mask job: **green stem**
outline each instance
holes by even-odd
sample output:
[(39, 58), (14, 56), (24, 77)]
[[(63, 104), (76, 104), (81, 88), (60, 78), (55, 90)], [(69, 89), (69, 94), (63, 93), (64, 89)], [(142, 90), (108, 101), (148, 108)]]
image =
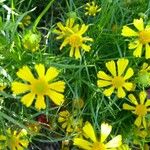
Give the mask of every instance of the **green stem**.
[(43, 17), (50, 7), (55, 0), (50, 0), (50, 2), (48, 4), (38, 17), (35, 21), (34, 23), (33, 30), (34, 31), (35, 31), (37, 26), (41, 19)]
[[(11, 3), (11, 7), (12, 11), (15, 10), (14, 3), (14, 1), (12, 0)], [(12, 17), (13, 23), (15, 19), (14, 18), (14, 14), (12, 12)]]

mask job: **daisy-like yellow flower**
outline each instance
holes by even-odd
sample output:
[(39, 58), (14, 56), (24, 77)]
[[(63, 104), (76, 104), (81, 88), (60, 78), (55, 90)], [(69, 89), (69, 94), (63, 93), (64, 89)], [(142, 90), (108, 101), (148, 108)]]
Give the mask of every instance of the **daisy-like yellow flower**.
[(144, 23), (142, 18), (138, 19), (134, 19), (133, 24), (135, 26), (136, 30), (137, 31), (133, 30), (127, 26), (123, 26), (122, 32), (121, 34), (126, 37), (132, 37), (132, 39), (130, 43), (129, 44), (129, 49), (134, 49), (133, 55), (136, 57), (141, 57), (143, 49), (144, 51), (145, 49), (145, 57), (146, 59), (150, 58), (150, 44), (149, 46), (150, 40), (150, 26), (147, 25), (144, 29)]
[(29, 142), (28, 138), (27, 137), (27, 131), (24, 129), (23, 129), (19, 132), (15, 131), (11, 131), (11, 129), (9, 129), (5, 132), (7, 133), (6, 137), (5, 135), (0, 135), (0, 148), (3, 149), (9, 148), (11, 150), (25, 150), (23, 149), (28, 148)]
[(27, 107), (31, 106), (33, 102), (33, 101), (36, 97), (35, 106), (38, 110), (47, 108), (46, 107), (45, 100), (44, 96), (48, 96), (56, 105), (60, 105), (63, 104), (64, 100), (64, 96), (62, 93), (64, 92), (65, 86), (65, 82), (63, 81), (59, 81), (53, 82), (54, 79), (58, 76), (59, 72), (55, 67), (50, 67), (45, 74), (45, 69), (44, 65), (40, 64), (34, 66), (38, 75), (38, 78), (35, 78), (31, 72), (31, 71), (28, 66), (25, 66), (22, 68), (17, 72), (17, 76), (27, 82), (28, 83), (22, 83), (14, 81), (12, 84), (12, 90), (14, 94), (16, 94), (27, 93), (21, 98), (21, 102)]
[(138, 84), (143, 87), (146, 87), (150, 85), (150, 67), (147, 63), (143, 63), (141, 70), (138, 71), (138, 74), (136, 80), (137, 84)]
[(106, 140), (112, 129), (112, 126), (105, 123), (103, 123), (101, 124), (101, 128), (100, 139), (97, 139), (96, 135), (94, 131), (94, 129), (90, 123), (88, 122), (86, 122), (83, 128), (83, 132), (85, 133), (87, 139), (86, 140), (82, 138), (74, 138), (74, 145), (75, 145), (85, 150), (104, 150), (116, 148), (120, 146), (121, 146), (122, 142), (122, 137), (123, 136), (119, 135), (115, 137), (111, 140), (108, 142), (106, 142)]
[(150, 112), (150, 99), (147, 99), (147, 95), (146, 92), (143, 91), (139, 93), (139, 102), (133, 94), (129, 94), (129, 96), (128, 97), (132, 105), (130, 105), (126, 103), (123, 104), (123, 109), (132, 111), (133, 114), (137, 115), (137, 117), (134, 123), (137, 127), (140, 127), (141, 125), (145, 127), (146, 129), (146, 122), (145, 118), (148, 112)]
[(53, 32), (59, 36), (55, 38), (58, 39), (58, 40), (63, 38), (67, 38), (65, 37), (70, 36), (71, 33), (69, 33), (71, 32), (66, 29), (68, 28), (74, 31), (74, 29), (75, 31), (77, 27), (78, 29), (79, 24), (75, 24), (77, 25), (73, 24), (75, 23), (75, 19), (74, 18), (71, 18), (67, 19), (65, 26), (60, 22), (57, 23), (57, 25), (58, 29), (55, 29)]
[(70, 31), (70, 35), (66, 37), (60, 47), (60, 50), (67, 45), (69, 45), (71, 47), (69, 56), (71, 57), (75, 56), (76, 60), (77, 59), (81, 57), (81, 49), (87, 52), (89, 52), (91, 49), (92, 48), (84, 43), (84, 42), (89, 41), (91, 41), (92, 43), (93, 39), (88, 37), (84, 37), (82, 36), (87, 30), (88, 29), (88, 25), (83, 24), (81, 27), (77, 26), (74, 30), (69, 29), (71, 28), (66, 28), (66, 32), (69, 33)]
[(95, 16), (96, 14), (96, 13), (100, 12), (101, 8), (100, 8), (96, 5), (94, 1), (90, 2), (92, 3), (86, 3), (86, 7), (85, 8), (87, 12), (86, 11), (85, 15)]
[(125, 81), (132, 77), (134, 73), (132, 68), (127, 68), (129, 62), (128, 59), (121, 58), (120, 60), (119, 58), (116, 64), (113, 60), (106, 63), (106, 67), (111, 74), (113, 76), (108, 75), (104, 72), (103, 71), (99, 71), (97, 75), (99, 79), (97, 82), (98, 87), (110, 87), (106, 89), (105, 89), (103, 93), (107, 96), (111, 96), (115, 89), (117, 89), (117, 96), (120, 98), (124, 98), (126, 95), (124, 88), (128, 91), (131, 91), (133, 87), (133, 83)]

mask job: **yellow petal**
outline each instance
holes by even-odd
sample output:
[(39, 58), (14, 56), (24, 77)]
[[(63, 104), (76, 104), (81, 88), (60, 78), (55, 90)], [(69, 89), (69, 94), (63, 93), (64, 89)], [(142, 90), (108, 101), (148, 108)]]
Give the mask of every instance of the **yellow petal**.
[(140, 31), (144, 30), (144, 26), (143, 19), (141, 18), (139, 19), (134, 19), (133, 23), (136, 28)]
[(143, 45), (141, 44), (140, 43), (134, 51), (133, 54), (135, 57), (141, 57), (142, 53), (142, 49)]
[(17, 82), (13, 82), (12, 85), (12, 90), (14, 94), (18, 94), (26, 92), (30, 90), (30, 88), (31, 90), (30, 85), (22, 83)]
[(38, 110), (45, 109), (46, 108), (45, 99), (44, 101), (44, 96), (42, 95), (37, 95), (37, 97), (35, 103), (35, 108)]
[(65, 28), (60, 21), (59, 23), (58, 21), (57, 25), (60, 30), (64, 31), (65, 29)]
[(60, 47), (60, 50), (64, 47), (69, 43), (69, 39), (67, 38), (65, 39), (64, 40)]
[(80, 35), (84, 34), (87, 30), (89, 26), (84, 24), (81, 26), (81, 28), (78, 33)]
[(22, 79), (27, 81), (32, 82), (34, 79), (34, 77), (30, 70), (28, 66), (24, 66), (23, 68), (19, 69), (18, 73), (17, 71), (17, 76)]
[(57, 77), (59, 73), (59, 71), (54, 67), (50, 67), (47, 71), (45, 77), (46, 77), (46, 81), (50, 81)]
[(89, 142), (80, 138), (74, 138), (73, 143), (75, 145), (83, 149), (87, 150), (91, 150), (92, 144)]
[(140, 100), (140, 104), (144, 104), (145, 98), (146, 100), (147, 95), (145, 91), (141, 91), (143, 92), (140, 92), (139, 96)]
[(128, 82), (125, 82), (123, 86), (123, 88), (124, 86), (127, 91), (131, 91), (133, 87), (133, 84)]
[(107, 61), (106, 66), (110, 73), (114, 76), (116, 76), (116, 66), (114, 61), (113, 60), (108, 62)]
[(135, 121), (134, 124), (139, 127), (140, 126), (142, 121), (142, 117), (138, 116)]
[(69, 55), (71, 57), (73, 57), (75, 51), (74, 47), (71, 47)]
[(121, 35), (127, 37), (134, 36), (138, 36), (138, 33), (133, 30), (130, 28), (126, 26), (123, 26), (122, 32)]
[(109, 149), (110, 148), (116, 148), (122, 145), (122, 136), (120, 135), (117, 136), (112, 139), (112, 140), (105, 144), (107, 146), (105, 147)]
[(21, 102), (27, 107), (31, 106), (35, 96), (35, 94), (31, 93), (29, 93), (25, 95), (21, 98)]
[(78, 59), (81, 57), (80, 51), (79, 48), (75, 48), (75, 58)]
[(82, 44), (81, 46), (84, 51), (89, 52), (91, 49), (91, 47), (85, 44)]
[(148, 59), (150, 58), (150, 48), (149, 44), (146, 44), (146, 47), (145, 58)]
[(47, 94), (45, 95), (48, 95), (53, 102), (57, 105), (62, 105), (64, 101), (64, 95), (59, 93), (52, 90), (49, 90)]
[(150, 106), (150, 99), (147, 99), (145, 103), (146, 108), (147, 107)]
[(124, 72), (129, 62), (128, 59), (119, 59), (117, 62), (118, 72), (118, 76), (121, 76)]
[(130, 111), (135, 110), (135, 107), (127, 104), (125, 102), (123, 105), (123, 109), (128, 110), (132, 110)]
[(108, 75), (104, 72), (103, 71), (99, 71), (97, 75), (98, 78), (106, 80), (110, 80), (108, 81), (112, 80), (112, 77)]
[(103, 92), (105, 96), (109, 96), (113, 93), (114, 89), (114, 87), (111, 87), (105, 90), (103, 91), (105, 92)]
[(0, 135), (0, 141), (2, 141), (6, 140), (6, 136), (2, 135)]
[(98, 87), (104, 87), (108, 86), (112, 84), (110, 81), (102, 80), (98, 80), (97, 83)]
[(128, 68), (128, 69), (125, 74), (124, 79), (125, 80), (126, 80), (132, 77), (134, 73), (132, 68)]
[(121, 87), (119, 87), (117, 93), (118, 98), (123, 98), (127, 95), (126, 94), (123, 88)]
[(64, 92), (65, 86), (65, 82), (61, 81), (56, 81), (58, 82), (51, 83), (49, 84), (49, 88), (58, 92)]
[(128, 97), (130, 99), (131, 103), (135, 104), (133, 105), (138, 105), (138, 103), (134, 95), (133, 94), (129, 94)]
[(75, 21), (75, 19), (73, 18), (69, 18), (68, 20), (67, 18), (66, 25), (67, 27), (72, 28)]
[(39, 77), (42, 78), (45, 76), (45, 68), (43, 64), (37, 64), (39, 65), (35, 65), (35, 68), (37, 72)]
[(112, 129), (112, 126), (107, 124), (108, 123), (102, 123), (101, 126), (101, 135), (100, 142), (103, 143), (106, 139), (110, 133)]
[(131, 49), (135, 49), (139, 44), (139, 41), (137, 39), (136, 41), (130, 42), (128, 46), (130, 50)]
[(84, 126), (83, 129), (84, 132), (88, 138), (89, 138), (94, 142), (96, 142), (96, 138), (94, 130), (91, 124), (92, 123), (90, 123), (87, 121)]

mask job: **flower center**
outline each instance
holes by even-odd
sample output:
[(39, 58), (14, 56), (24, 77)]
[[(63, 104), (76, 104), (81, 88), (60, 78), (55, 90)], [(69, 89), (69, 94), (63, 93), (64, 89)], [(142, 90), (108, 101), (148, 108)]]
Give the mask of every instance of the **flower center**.
[(95, 144), (94, 142), (92, 149), (90, 150), (106, 150), (105, 145), (102, 143), (96, 142)]
[(89, 12), (90, 14), (94, 14), (98, 11), (97, 10), (95, 6), (90, 6), (89, 8)]
[(150, 42), (150, 29), (146, 29), (142, 31), (139, 33), (139, 36), (141, 43), (145, 44)]
[(119, 76), (117, 76), (113, 78), (112, 81), (112, 85), (116, 88), (122, 87), (125, 82), (123, 77)]
[(147, 113), (147, 109), (145, 105), (141, 104), (140, 104), (136, 106), (135, 113), (139, 116), (145, 116)]
[(31, 87), (32, 85), (31, 89), (33, 93), (38, 94), (45, 95), (45, 94), (48, 89), (48, 83), (45, 81), (41, 79), (37, 79), (32, 83)]
[(82, 44), (82, 37), (76, 34), (74, 34), (70, 36), (69, 43), (72, 47), (77, 47), (77, 48), (81, 46)]

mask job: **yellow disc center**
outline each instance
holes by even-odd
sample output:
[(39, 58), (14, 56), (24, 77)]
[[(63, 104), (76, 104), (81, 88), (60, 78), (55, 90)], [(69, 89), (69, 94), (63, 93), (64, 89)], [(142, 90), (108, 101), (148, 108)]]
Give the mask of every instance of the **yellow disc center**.
[(95, 14), (97, 12), (97, 8), (94, 6), (90, 6), (89, 9), (89, 13), (91, 14)]
[(105, 145), (102, 143), (96, 142), (95, 144), (94, 142), (92, 149), (90, 150), (106, 150)]
[(122, 87), (123, 86), (125, 82), (123, 77), (119, 76), (117, 76), (113, 78), (112, 81), (112, 85), (116, 88)]
[(145, 44), (150, 42), (150, 28), (148, 29), (146, 29), (140, 32), (139, 34), (140, 40), (142, 44)]
[(70, 36), (69, 43), (72, 47), (76, 47), (77, 48), (81, 46), (82, 44), (82, 37), (76, 34), (74, 34)]
[(147, 114), (147, 110), (145, 105), (141, 104), (140, 104), (136, 106), (135, 113), (139, 116), (145, 116)]

